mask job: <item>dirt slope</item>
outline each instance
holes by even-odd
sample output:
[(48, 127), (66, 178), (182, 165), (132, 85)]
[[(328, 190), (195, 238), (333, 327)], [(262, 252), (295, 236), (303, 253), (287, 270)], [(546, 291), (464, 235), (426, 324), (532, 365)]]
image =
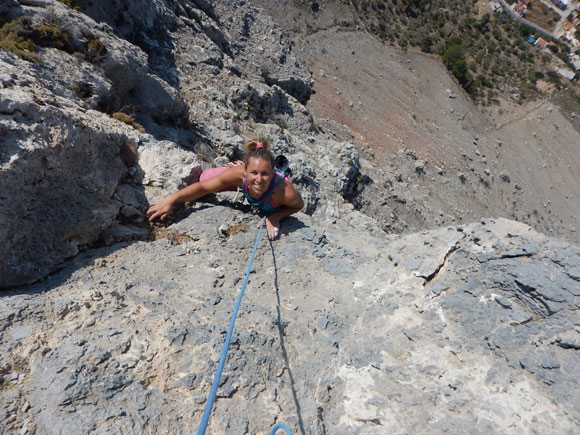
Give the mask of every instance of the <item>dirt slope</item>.
[(370, 214), (381, 216), (387, 230), (406, 230), (477, 219), (484, 216), (503, 216), (523, 221), (548, 234), (568, 237), (578, 242), (577, 222), (580, 211), (580, 173), (579, 132), (554, 103), (547, 99), (519, 106), (503, 100), (499, 106), (489, 107), (476, 106), (453, 80), (437, 58), (414, 52), (403, 52), (380, 42), (366, 33), (345, 5), (321, 2), (318, 13), (295, 6), (282, 14), (268, 1), (258, 1), (293, 34), (296, 54), (311, 68), (315, 82), (315, 92), (308, 106), (319, 118), (330, 118), (337, 134), (353, 134), (370, 160), (386, 170), (383, 174), (373, 168), (368, 175), (373, 181), (363, 194), (359, 205)]

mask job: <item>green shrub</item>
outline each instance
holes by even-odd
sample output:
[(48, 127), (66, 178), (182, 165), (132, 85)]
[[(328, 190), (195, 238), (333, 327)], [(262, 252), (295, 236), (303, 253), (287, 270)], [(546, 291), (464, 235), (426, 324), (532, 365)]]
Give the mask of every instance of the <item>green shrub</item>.
[(560, 76), (555, 71), (549, 70), (547, 73), (548, 79), (547, 77), (547, 81), (556, 84), (560, 84)]
[(520, 24), (519, 29), (520, 36), (524, 37), (528, 37), (529, 35), (533, 33), (530, 27), (524, 24)]
[(32, 27), (30, 35), (34, 42), (39, 46), (56, 48), (68, 52), (72, 52), (71, 42), (69, 34), (61, 28), (50, 24), (42, 24)]
[(422, 10), (425, 6), (432, 2), (430, 1), (432, 0), (402, 0), (403, 3), (407, 6), (411, 8)]
[(490, 68), (492, 59), (491, 60), (491, 56), (487, 56), (484, 61), (483, 65), (483, 69), (487, 71)]
[(404, 50), (406, 50), (408, 46), (408, 39), (404, 37), (403, 37), (399, 39), (398, 42), (399, 47), (403, 49)]
[(33, 26), (29, 19), (19, 19), (4, 24), (0, 30), (0, 46), (22, 58), (35, 63), (39, 58), (36, 52), (37, 46), (47, 47), (51, 47), (66, 51), (70, 53), (72, 50), (70, 35), (58, 25), (47, 23), (43, 23)]
[(430, 36), (425, 36), (421, 39), (419, 44), (423, 52), (430, 53), (432, 52), (433, 44), (433, 38)]
[(1, 47), (15, 54), (21, 58), (28, 61), (34, 62), (38, 61), (38, 57), (35, 53), (36, 49), (36, 45), (32, 40), (32, 39), (26, 36), (26, 28), (30, 26), (30, 22), (26, 18), (5, 23), (0, 29), (0, 47)]
[(461, 42), (461, 38), (457, 37), (453, 37), (448, 40), (447, 48), (443, 54), (443, 61), (446, 66), (456, 78), (461, 85), (469, 92), (471, 93), (475, 91), (474, 81), (471, 76), (468, 70), (468, 66), (465, 57), (465, 50)]
[(494, 88), (494, 84), (489, 78), (485, 76), (482, 80), (482, 85), (488, 88)]

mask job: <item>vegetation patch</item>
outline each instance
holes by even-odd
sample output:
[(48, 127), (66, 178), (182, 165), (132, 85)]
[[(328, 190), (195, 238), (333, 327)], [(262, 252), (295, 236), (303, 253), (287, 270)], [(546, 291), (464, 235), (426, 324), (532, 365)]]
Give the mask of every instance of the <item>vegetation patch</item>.
[(189, 235), (173, 230), (169, 229), (165, 227), (156, 225), (152, 225), (151, 240), (152, 241), (163, 239), (165, 238), (169, 240), (172, 245), (179, 245), (193, 241), (193, 240)]
[(32, 40), (39, 46), (56, 48), (72, 54), (71, 39), (69, 33), (57, 26), (47, 23), (45, 24), (41, 24), (32, 27), (30, 35)]
[(458, 36), (454, 36), (446, 41), (446, 47), (442, 57), (445, 65), (452, 73), (466, 90), (471, 91), (474, 85), (474, 82), (471, 74), (468, 69), (466, 58), (466, 44), (464, 44), (464, 39)]
[(31, 38), (27, 37), (27, 32), (26, 30), (29, 25), (26, 20), (22, 19), (20, 20), (12, 21), (4, 24), (0, 29), (0, 47), (1, 47), (15, 54), (21, 58), (35, 63), (38, 59), (38, 57), (35, 53), (36, 49), (36, 45)]
[(247, 223), (245, 222), (242, 222), (235, 224), (227, 228), (225, 233), (227, 237), (230, 237), (240, 232), (247, 232), (248, 228), (247, 227)]
[(134, 117), (128, 114), (121, 112), (114, 112), (111, 116), (115, 119), (126, 124), (131, 126), (138, 131), (142, 133), (146, 133), (146, 132), (145, 128), (134, 119)]
[(36, 52), (38, 46), (47, 47), (52, 47), (72, 53), (71, 38), (69, 33), (57, 25), (49, 23), (43, 23), (36, 25), (32, 25), (30, 20), (26, 18), (22, 18), (5, 23), (0, 29), (0, 47), (5, 49), (28, 61), (36, 62), (40, 59)]
[[(42, 23), (33, 25), (29, 18), (22, 18), (5, 23), (0, 29), (0, 46), (25, 60), (32, 62), (37, 62), (41, 59), (37, 52), (37, 47), (52, 47), (70, 53), (74, 52), (70, 33), (65, 28), (59, 16), (49, 12), (45, 15)], [(99, 63), (108, 52), (104, 43), (89, 30), (85, 29), (80, 31), (86, 41), (77, 45), (77, 50), (84, 55), (85, 59), (93, 63)]]

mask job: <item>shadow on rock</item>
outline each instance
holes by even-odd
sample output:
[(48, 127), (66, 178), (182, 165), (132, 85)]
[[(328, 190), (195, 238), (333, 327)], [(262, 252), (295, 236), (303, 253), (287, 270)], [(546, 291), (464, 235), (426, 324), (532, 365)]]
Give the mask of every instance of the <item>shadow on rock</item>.
[(288, 374), (294, 402), (301, 434), (305, 434), (304, 423), (300, 404), (296, 390), (294, 376), (289, 361), (288, 354), (285, 343), (285, 338), (284, 325), (281, 314), (281, 309), (280, 292), (278, 282), (278, 271), (275, 252), (271, 240), (269, 244), (271, 250), (274, 267), (274, 285), (276, 293), (276, 306), (277, 316), (276, 321), (280, 342), (281, 349), (285, 367)]

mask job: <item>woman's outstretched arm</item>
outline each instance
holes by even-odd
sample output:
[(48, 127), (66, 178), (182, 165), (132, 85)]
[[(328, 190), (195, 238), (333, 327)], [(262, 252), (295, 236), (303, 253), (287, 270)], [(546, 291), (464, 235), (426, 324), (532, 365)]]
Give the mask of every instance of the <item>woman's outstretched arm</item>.
[(157, 219), (165, 220), (168, 216), (176, 204), (189, 201), (193, 201), (208, 194), (218, 192), (232, 185), (241, 186), (244, 176), (244, 166), (234, 166), (219, 175), (204, 181), (191, 184), (176, 192), (167, 196), (152, 204), (147, 211), (147, 215), (150, 221)]
[(279, 237), (280, 220), (301, 210), (304, 206), (303, 200), (298, 190), (292, 186), (289, 182), (285, 182), (282, 189), (284, 189), (280, 208), (266, 218), (266, 223), (269, 240), (273, 240)]

